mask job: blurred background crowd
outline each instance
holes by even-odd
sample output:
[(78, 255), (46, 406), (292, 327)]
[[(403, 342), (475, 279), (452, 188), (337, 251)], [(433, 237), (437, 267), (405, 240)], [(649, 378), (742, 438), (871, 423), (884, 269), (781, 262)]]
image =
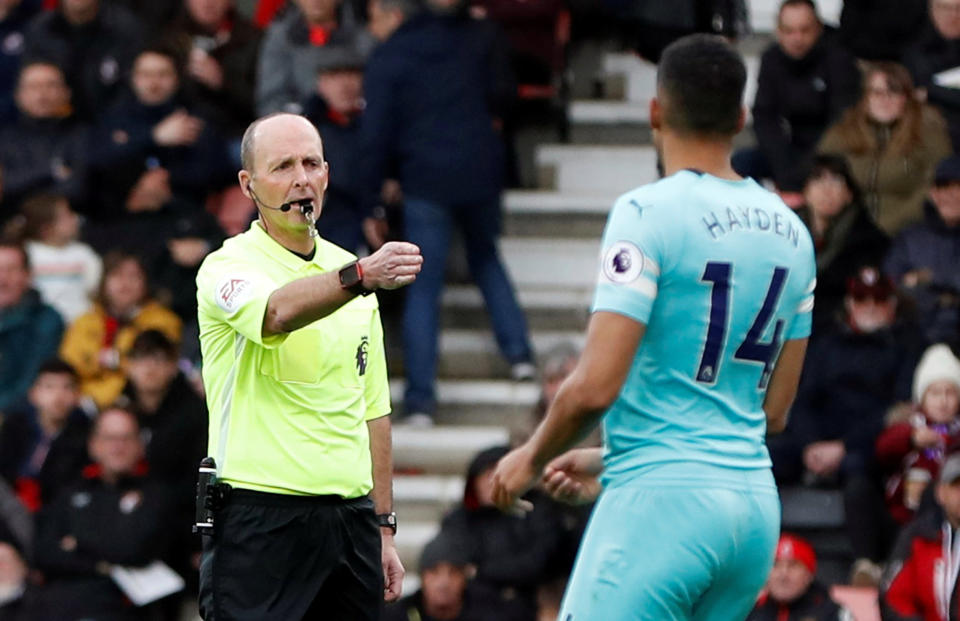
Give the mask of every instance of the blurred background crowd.
[[(321, 235), (361, 255), (394, 237), (416, 241), (434, 265), (405, 296), (382, 296), (387, 331), (402, 359), (406, 386), (396, 409), (407, 426), (430, 427), (435, 421), (440, 297), (451, 240), (460, 229), (467, 266), (482, 293), (499, 349), (515, 382), (539, 381), (540, 399), (529, 424), (540, 417), (578, 353), (571, 344), (535, 356), (526, 322), (498, 253), (504, 188), (531, 186), (520, 136), (526, 123), (548, 120), (561, 141), (569, 138), (567, 107), (573, 74), (567, 66), (572, 48), (602, 39), (654, 63), (667, 43), (691, 32), (713, 32), (737, 40), (748, 36), (747, 5), (739, 0), (260, 0), (0, 0), (0, 619), (178, 619), (190, 614), (200, 543), (189, 531), (196, 465), (206, 452), (207, 417), (199, 376), (195, 274), (204, 257), (227, 237), (246, 230), (257, 213), (236, 185), (242, 132), (255, 117), (277, 111), (301, 112), (319, 128), (331, 169), (329, 192), (318, 225)], [(947, 619), (952, 617), (960, 556), (952, 544), (960, 519), (960, 460), (950, 468), (953, 449), (960, 449), (960, 196), (960, 21), (960, 0), (844, 1), (838, 28), (826, 27), (810, 0), (785, 0), (761, 56), (749, 129), (738, 139), (734, 167), (776, 191), (801, 215), (816, 242), (818, 281), (814, 331), (798, 398), (785, 433), (768, 439), (776, 477), (783, 488), (841, 502), (842, 555), (819, 539), (785, 535), (755, 619), (841, 618), (827, 587), (838, 582), (878, 588), (884, 619)], [(541, 494), (525, 519), (500, 514), (491, 506), (489, 473), (506, 446), (476, 454), (465, 475), (464, 493), (416, 560), (420, 589), (386, 613), (388, 619), (553, 619), (590, 508), (561, 506)], [(186, 579), (186, 592), (137, 608), (110, 577), (117, 567), (140, 567), (160, 559)], [(840, 573), (817, 572), (819, 552), (848, 559)], [(743, 226), (733, 211), (724, 226)]]

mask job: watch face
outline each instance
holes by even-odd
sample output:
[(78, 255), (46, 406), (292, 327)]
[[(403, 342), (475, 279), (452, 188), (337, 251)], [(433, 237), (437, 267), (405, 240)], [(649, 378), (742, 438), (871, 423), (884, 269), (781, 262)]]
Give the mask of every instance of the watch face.
[(343, 268), (339, 273), (342, 286), (348, 288), (354, 286), (360, 281), (359, 271), (355, 262)]

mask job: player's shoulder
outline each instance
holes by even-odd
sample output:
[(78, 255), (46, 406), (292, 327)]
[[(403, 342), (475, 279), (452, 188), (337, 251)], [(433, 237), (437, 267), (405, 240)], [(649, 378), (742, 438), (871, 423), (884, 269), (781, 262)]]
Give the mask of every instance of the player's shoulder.
[(632, 189), (616, 198), (613, 204), (613, 212), (621, 215), (630, 214), (646, 219), (662, 218), (670, 213), (673, 207), (678, 203), (677, 194), (683, 186), (672, 177), (667, 177)]

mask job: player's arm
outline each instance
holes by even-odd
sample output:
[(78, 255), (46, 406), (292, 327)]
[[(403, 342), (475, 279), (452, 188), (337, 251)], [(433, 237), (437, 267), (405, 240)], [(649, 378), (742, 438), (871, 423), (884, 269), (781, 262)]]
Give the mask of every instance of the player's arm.
[(529, 489), (549, 461), (571, 447), (587, 435), (618, 396), (623, 385), (645, 331), (646, 325), (622, 314), (599, 310), (592, 315), (588, 328), (585, 348), (575, 368), (562, 385), (545, 418), (527, 442), (503, 458), (495, 470), (495, 500), (502, 509), (510, 509), (518, 497)]
[[(295, 280), (272, 292), (268, 300), (263, 319), (262, 333), (264, 337), (296, 330), (330, 314), (355, 296), (342, 287), (339, 280), (339, 272), (334, 271)], [(413, 282), (420, 270), (423, 259), (417, 246), (406, 242), (390, 242), (381, 247), (377, 252), (360, 260), (364, 287), (372, 290), (377, 288), (394, 289)]]
[(763, 406), (767, 420), (767, 433), (781, 433), (786, 426), (788, 414), (796, 395), (807, 347), (807, 338), (787, 340), (783, 346), (771, 377)]

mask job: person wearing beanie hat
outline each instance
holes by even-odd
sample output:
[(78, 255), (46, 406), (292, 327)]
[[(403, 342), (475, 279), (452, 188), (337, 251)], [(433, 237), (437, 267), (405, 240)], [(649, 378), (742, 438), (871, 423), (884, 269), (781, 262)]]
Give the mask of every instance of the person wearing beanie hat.
[(913, 397), (916, 403), (920, 403), (924, 400), (927, 390), (937, 384), (951, 385), (956, 389), (960, 389), (960, 361), (946, 344), (940, 343), (929, 347), (924, 353), (918, 365), (914, 375), (913, 390)]
[(937, 478), (947, 447), (960, 441), (960, 362), (945, 344), (936, 344), (927, 349), (915, 370), (912, 392), (916, 410), (908, 419), (888, 426), (878, 438), (876, 445), (877, 462), (887, 474), (885, 489), (887, 505), (891, 515), (901, 525), (912, 519), (926, 485)]
[(777, 545), (774, 566), (770, 573), (765, 590), (746, 621), (790, 621), (794, 620), (813, 621), (840, 621), (851, 618), (848, 612), (831, 599), (827, 588), (815, 579), (817, 560), (813, 547), (805, 540), (792, 534), (782, 534)]
[(480, 621), (481, 617), (468, 605), (466, 589), (472, 571), (466, 552), (467, 546), (454, 535), (442, 532), (424, 546), (419, 561), (421, 588), (415, 593), (386, 608), (382, 621), (409, 621), (413, 619), (420, 621)]
[(956, 573), (960, 560), (956, 543), (960, 526), (960, 453), (953, 452), (945, 461), (934, 489), (935, 505), (923, 511), (901, 532), (887, 565), (887, 571), (882, 582), (883, 588), (880, 594), (881, 618), (888, 620), (946, 621), (960, 618), (960, 600), (956, 593)]

